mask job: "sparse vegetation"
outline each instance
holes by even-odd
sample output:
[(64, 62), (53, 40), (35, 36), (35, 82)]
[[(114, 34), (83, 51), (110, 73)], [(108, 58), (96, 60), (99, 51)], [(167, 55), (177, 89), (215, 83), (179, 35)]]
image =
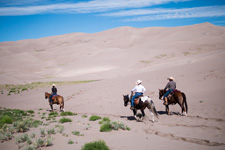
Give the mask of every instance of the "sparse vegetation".
[(99, 141), (89, 142), (91, 143), (86, 143), (82, 148), (82, 150), (109, 150), (109, 148), (105, 143), (104, 141), (100, 140)]
[[(13, 136), (19, 132), (26, 132), (32, 128), (40, 126), (40, 125), (45, 126), (49, 126), (52, 121), (45, 121), (43, 122), (38, 120), (34, 120), (33, 117), (39, 117), (40, 120), (43, 116), (47, 116), (45, 112), (40, 111), (44, 109), (39, 109), (38, 116), (35, 116), (35, 111), (31, 110), (23, 111), (25, 110), (1, 108), (0, 106), (0, 142), (4, 142), (10, 140), (14, 137), (19, 149), (42, 149), (45, 147), (53, 145), (53, 140), (51, 136), (56, 133), (60, 133), (64, 136), (67, 137), (71, 136), (63, 132), (65, 127), (59, 124), (54, 127), (48, 128), (40, 128), (40, 133), (38, 134), (33, 132), (29, 136), (27, 133), (17, 136)], [(89, 121), (95, 121), (101, 119), (103, 119), (98, 123), (101, 124), (100, 132), (109, 132), (109, 131), (122, 129), (125, 130), (131, 130), (122, 123), (118, 122), (111, 122), (109, 118), (107, 117), (102, 118), (101, 116), (94, 115), (89, 118)], [(77, 114), (69, 111), (65, 112), (59, 114), (58, 112), (53, 112), (49, 113), (47, 119), (51, 119), (55, 120), (55, 122), (64, 123), (68, 122), (72, 122), (72, 119), (63, 116), (72, 116)], [(81, 134), (80, 131), (73, 131), (72, 134), (76, 136), (84, 136), (84, 134)], [(102, 147), (102, 141), (101, 141), (97, 141), (91, 144), (94, 144), (88, 148), (98, 146), (98, 142)], [(87, 130), (92, 127), (88, 122), (86, 129)], [(69, 139), (68, 144), (74, 144), (74, 141), (70, 140)], [(57, 122), (54, 117), (60, 117), (60, 118)], [(82, 115), (82, 118), (87, 118), (87, 115)]]
[(69, 111), (65, 111), (67, 112), (61, 112), (61, 114), (59, 115), (64, 116), (73, 116), (78, 114), (74, 113), (73, 113)]
[[(18, 94), (24, 91), (29, 91), (27, 90), (37, 88), (44, 87), (48, 87), (52, 85), (53, 83), (58, 85), (58, 86), (62, 85), (66, 85), (77, 84), (93, 82), (97, 81), (99, 80), (86, 80), (82, 81), (58, 81), (54, 82), (56, 81), (48, 82), (36, 82), (25, 84), (17, 84), (19, 85), (10, 84), (0, 85), (0, 90), (3, 91), (5, 88), (8, 92), (8, 95), (14, 94)], [(0, 92), (2, 93), (4, 92)]]
[(85, 115), (82, 115), (82, 118), (87, 118), (89, 116)]
[(109, 118), (105, 117), (104, 119), (103, 117), (103, 120), (99, 122), (101, 124), (100, 128), (100, 132), (109, 132), (113, 130), (120, 130), (118, 129), (126, 130), (130, 130), (130, 128), (122, 123), (123, 122), (117, 122), (119, 121), (115, 122), (116, 121), (112, 122), (111, 122)]
[(80, 134), (80, 132), (78, 131), (73, 131), (72, 134), (78, 136), (84, 136), (84, 134)]

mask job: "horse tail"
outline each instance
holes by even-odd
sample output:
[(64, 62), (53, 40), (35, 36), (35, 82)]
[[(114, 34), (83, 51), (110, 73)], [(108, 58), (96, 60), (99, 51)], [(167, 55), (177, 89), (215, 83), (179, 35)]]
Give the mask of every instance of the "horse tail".
[(152, 100), (150, 100), (150, 108), (153, 114), (154, 114), (158, 119), (159, 117), (154, 104)]
[(186, 110), (186, 113), (188, 113), (188, 107), (186, 97), (186, 96), (182, 91), (181, 95), (182, 94), (185, 106)]

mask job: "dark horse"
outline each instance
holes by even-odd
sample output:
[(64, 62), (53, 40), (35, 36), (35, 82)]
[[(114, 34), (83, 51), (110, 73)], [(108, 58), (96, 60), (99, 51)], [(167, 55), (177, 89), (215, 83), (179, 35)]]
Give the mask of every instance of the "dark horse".
[[(183, 92), (176, 90), (175, 90), (170, 98), (168, 98), (168, 105), (164, 106), (166, 107), (166, 111), (169, 115), (170, 114), (169, 110), (169, 106), (170, 104), (174, 104), (178, 103), (180, 106), (182, 110), (181, 114), (182, 112), (182, 116), (183, 115), (187, 116), (188, 108), (186, 97), (186, 96)], [(167, 91), (163, 89), (159, 89), (159, 99), (161, 99), (166, 92)], [(184, 106), (185, 104), (185, 108)]]
[(64, 98), (62, 96), (58, 95), (53, 97), (52, 100), (53, 98), (52, 103), (50, 103), (50, 99), (49, 99), (51, 95), (50, 93), (45, 92), (45, 99), (48, 99), (49, 101), (49, 105), (51, 106), (52, 112), (53, 110), (53, 104), (61, 105), (60, 106), (60, 111), (64, 111)]
[[(155, 115), (158, 119), (158, 116), (155, 106), (153, 102), (148, 96), (144, 96), (143, 98), (145, 99), (143, 103), (142, 101), (140, 102), (138, 103), (140, 104), (135, 105), (135, 109), (133, 111), (134, 116), (137, 120), (136, 112), (137, 114), (137, 110), (141, 110), (143, 118), (145, 115), (144, 109), (147, 107), (148, 108), (150, 112), (152, 117), (152, 121), (154, 122), (155, 121), (154, 117)], [(128, 93), (127, 95), (123, 95), (124, 104), (125, 108), (128, 104), (128, 102), (131, 102), (131, 97), (130, 99)], [(142, 121), (142, 118), (141, 119)]]

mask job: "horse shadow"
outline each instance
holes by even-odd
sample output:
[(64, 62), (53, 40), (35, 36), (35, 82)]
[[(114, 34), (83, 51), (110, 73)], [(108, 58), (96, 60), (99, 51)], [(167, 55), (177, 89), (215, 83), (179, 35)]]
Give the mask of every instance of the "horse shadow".
[[(158, 111), (156, 112), (160, 115), (168, 115), (166, 111)], [(182, 115), (178, 112), (170, 112), (170, 115), (175, 115), (180, 116)]]
[(56, 109), (52, 109), (54, 110), (48, 109), (46, 111), (52, 112), (59, 111)]
[(137, 119), (133, 116), (120, 116), (120, 118), (126, 118), (131, 121), (134, 120), (135, 120)]

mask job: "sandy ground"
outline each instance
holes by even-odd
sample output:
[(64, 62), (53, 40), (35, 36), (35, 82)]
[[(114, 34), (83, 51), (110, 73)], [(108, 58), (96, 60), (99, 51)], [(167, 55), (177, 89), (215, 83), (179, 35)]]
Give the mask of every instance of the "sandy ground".
[[(104, 140), (109, 147), (114, 150), (159, 149), (185, 149), (183, 150), (193, 149), (212, 150), (225, 149), (225, 102), (223, 96), (225, 89), (225, 43), (225, 28), (212, 25), (208, 23), (195, 25), (169, 28), (145, 28), (139, 29), (128, 27), (118, 28), (93, 34), (76, 33), (33, 40), (26, 40), (14, 42), (6, 42), (0, 43), (0, 78), (1, 76), (0, 84), (21, 84), (34, 82), (61, 81), (99, 80), (95, 82), (71, 85), (57, 86), (59, 94), (65, 97), (65, 110), (77, 113), (78, 115), (70, 117), (74, 122), (63, 124), (68, 138), (59, 134), (53, 135), (54, 139), (54, 145), (45, 149), (80, 149), (85, 143), (97, 140)], [(143, 80), (143, 84), (147, 90), (145, 94), (151, 97), (155, 105), (159, 115), (158, 121), (153, 124), (149, 111), (145, 110), (146, 116), (144, 121), (140, 122), (130, 119), (133, 114), (129, 107), (131, 106), (124, 107), (123, 99), (123, 95), (128, 94), (135, 85), (137, 79)], [(49, 113), (50, 108), (46, 99), (44, 99), (44, 92), (50, 92), (51, 87), (47, 87), (26, 91), (20, 94), (8, 96), (5, 94), (0, 94), (0, 107), (15, 108), (27, 110), (33, 110), (37, 113), (40, 108), (44, 108), (41, 112)], [(185, 93), (187, 97), (188, 109), (188, 116), (181, 116), (181, 109), (179, 105), (170, 106), (171, 115), (167, 115), (162, 101), (158, 97), (158, 89), (165, 87), (168, 76), (173, 76), (177, 83), (177, 88)], [(97, 121), (92, 122), (87, 119), (93, 115), (98, 115), (102, 117), (108, 117), (113, 121), (120, 121), (132, 129), (129, 131), (125, 131), (99, 132), (100, 126)], [(18, 149), (14, 139), (0, 144), (1, 149)], [(76, 136), (72, 135), (71, 131), (79, 131), (85, 136)], [(33, 128), (28, 133), (36, 132), (39, 133), (39, 128)], [(71, 145), (67, 142), (71, 139), (76, 142)], [(59, 111), (59, 106), (54, 105), (55, 111)], [(87, 118), (83, 118), (82, 115), (87, 115)], [(52, 123), (52, 126), (59, 123)]]

